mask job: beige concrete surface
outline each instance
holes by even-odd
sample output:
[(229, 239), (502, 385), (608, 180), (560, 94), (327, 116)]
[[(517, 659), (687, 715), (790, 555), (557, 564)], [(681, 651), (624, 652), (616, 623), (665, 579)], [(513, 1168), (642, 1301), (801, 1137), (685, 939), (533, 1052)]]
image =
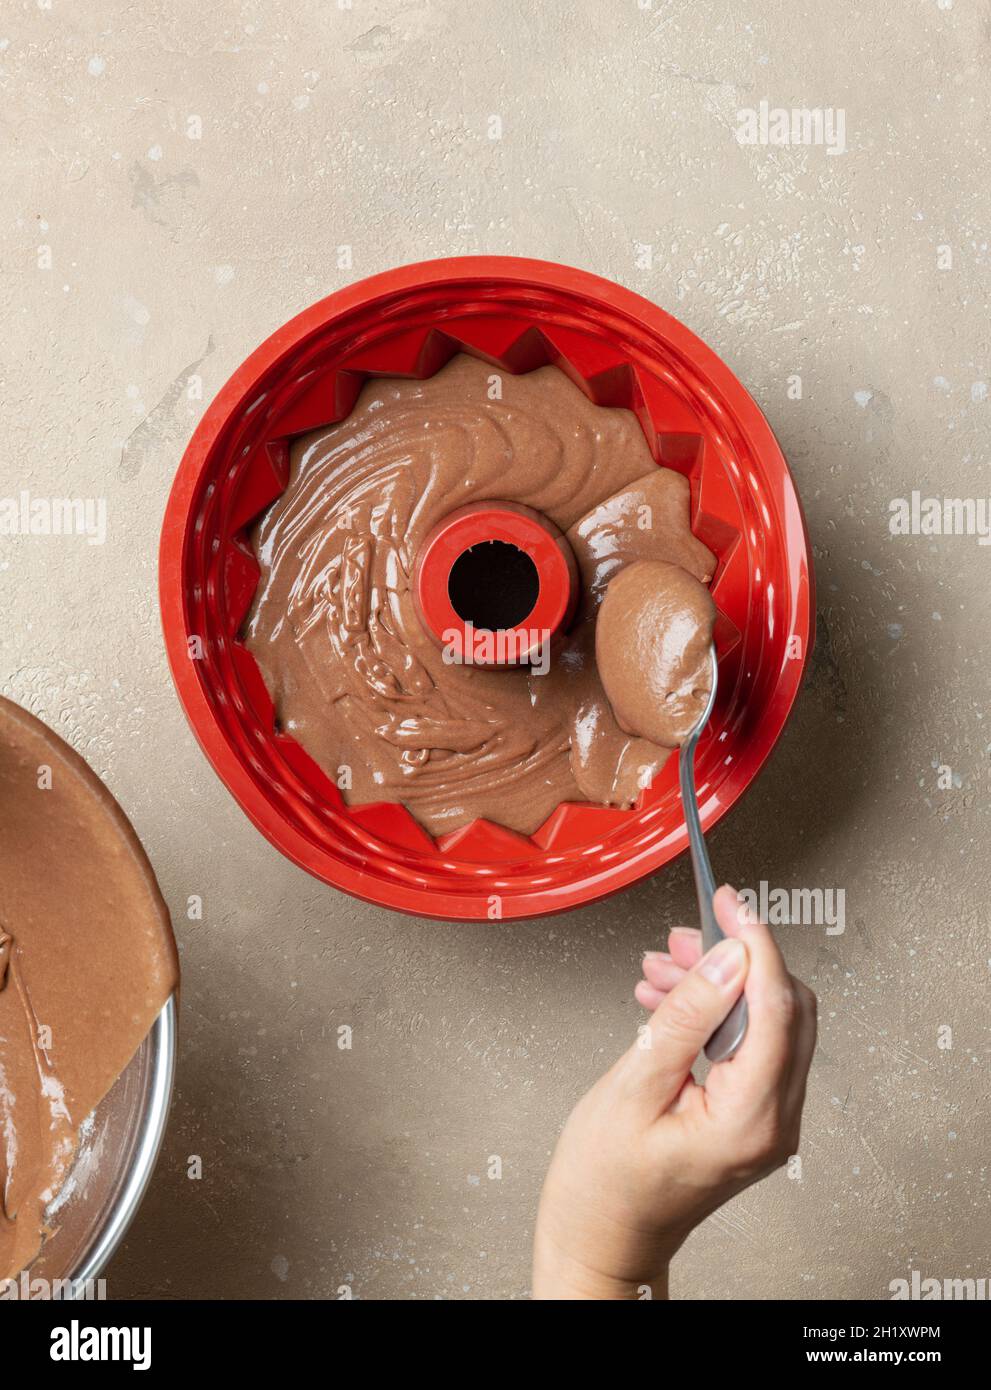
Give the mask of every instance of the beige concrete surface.
[[(142, 834), (174, 913), (184, 969), (181, 1058), (173, 1118), (155, 1183), (108, 1278), (118, 1297), (316, 1297), (501, 1299), (525, 1297), (534, 1209), (548, 1154), (572, 1101), (634, 1036), (639, 955), (694, 912), (685, 863), (607, 903), (551, 921), (481, 928), (430, 926), (350, 901), (291, 867), (253, 829), (200, 755), (173, 694), (160, 639), (155, 588), (157, 532), (172, 474), (203, 404), (268, 332), (327, 291), (395, 264), (449, 253), (515, 253), (560, 260), (615, 278), (671, 310), (726, 357), (765, 409), (794, 468), (816, 549), (820, 641), (796, 713), (770, 766), (711, 842), (716, 874), (740, 884), (844, 889), (846, 928), (781, 927), (788, 962), (821, 996), (821, 1044), (812, 1072), (800, 1179), (782, 1172), (738, 1198), (691, 1238), (672, 1272), (675, 1297), (884, 1298), (898, 1276), (990, 1277), (988, 1171), (988, 551), (975, 536), (890, 535), (889, 503), (913, 492), (988, 500), (989, 385), (988, 6), (975, 0), (868, 0), (855, 6), (714, 0), (494, 3), (303, 0), (284, 5), (236, 0), (9, 0), (0, 13), (2, 493), (105, 498), (106, 543), (51, 536), (0, 539), (0, 688), (62, 732), (105, 778)], [(844, 112), (844, 146), (740, 144), (738, 112), (764, 103)], [(203, 921), (186, 920), (188, 896), (203, 897)], [(337, 1049), (339, 1025), (354, 1028), (353, 1050)]]

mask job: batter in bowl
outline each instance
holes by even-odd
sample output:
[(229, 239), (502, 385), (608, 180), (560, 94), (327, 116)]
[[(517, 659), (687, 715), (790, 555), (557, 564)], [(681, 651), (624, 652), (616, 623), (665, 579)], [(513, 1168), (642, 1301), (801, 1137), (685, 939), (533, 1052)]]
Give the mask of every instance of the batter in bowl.
[[(715, 572), (715, 557), (690, 531), (689, 483), (681, 474), (656, 466), (637, 418), (627, 410), (598, 407), (555, 366), (516, 376), (461, 355), (428, 380), (371, 379), (347, 419), (292, 441), (288, 486), (252, 530), (261, 576), (242, 639), (259, 664), (281, 728), (296, 739), (337, 784), (348, 804), (400, 801), (432, 835), (442, 835), (481, 817), (529, 835), (563, 802), (588, 801), (628, 808), (688, 731), (671, 718), (657, 727), (664, 741), (651, 743), (623, 731), (604, 693), (594, 658), (597, 609), (613, 577), (634, 561), (663, 561), (705, 585)], [(567, 535), (582, 579), (577, 614), (569, 632), (554, 649), (547, 672), (450, 664), (417, 615), (411, 580), (419, 546), (439, 521), (469, 502), (515, 502), (544, 515)], [(714, 609), (700, 616), (702, 640), (708, 643)]]
[(0, 1170), (0, 1281), (14, 1276), (37, 1255), (46, 1229), (46, 1208), (61, 1188), (75, 1157), (79, 1128), (125, 1068), (178, 983), (178, 963), (168, 912), (145, 854), (119, 806), (89, 766), (39, 720), (0, 697)]

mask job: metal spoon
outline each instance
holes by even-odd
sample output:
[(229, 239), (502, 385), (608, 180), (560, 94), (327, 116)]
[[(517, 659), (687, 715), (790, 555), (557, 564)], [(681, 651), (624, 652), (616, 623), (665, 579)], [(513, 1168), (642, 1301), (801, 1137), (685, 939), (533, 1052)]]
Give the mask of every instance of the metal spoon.
[[(694, 774), (694, 757), (699, 738), (711, 715), (716, 700), (718, 671), (714, 644), (711, 648), (712, 685), (705, 709), (688, 739), (681, 745), (679, 761), (680, 787), (688, 834), (701, 923), (703, 952), (707, 952), (726, 936), (716, 920), (713, 904), (713, 898), (716, 888), (700, 821)], [(727, 1016), (708, 1040), (704, 1049), (706, 1057), (712, 1062), (724, 1061), (733, 1056), (745, 1036), (748, 1018), (746, 1001), (742, 994)]]

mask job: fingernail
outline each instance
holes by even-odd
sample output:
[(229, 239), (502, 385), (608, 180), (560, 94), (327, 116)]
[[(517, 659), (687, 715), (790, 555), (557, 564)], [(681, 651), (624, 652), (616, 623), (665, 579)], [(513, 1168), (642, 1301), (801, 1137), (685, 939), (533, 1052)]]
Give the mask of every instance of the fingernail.
[(643, 960), (671, 960), (669, 953), (660, 951), (647, 951), (643, 953)]
[(669, 935), (680, 934), (686, 934), (697, 938), (701, 934), (698, 928), (682, 926), (675, 926), (670, 929)]
[(733, 939), (725, 939), (712, 948), (702, 959), (697, 967), (701, 974), (717, 985), (725, 985), (735, 980), (742, 970), (746, 960), (746, 949), (740, 941)]

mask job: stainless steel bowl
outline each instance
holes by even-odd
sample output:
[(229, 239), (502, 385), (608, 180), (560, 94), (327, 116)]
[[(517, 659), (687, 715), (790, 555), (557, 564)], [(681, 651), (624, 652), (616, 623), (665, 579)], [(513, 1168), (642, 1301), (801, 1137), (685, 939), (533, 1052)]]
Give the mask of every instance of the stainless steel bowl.
[(176, 1057), (176, 996), (169, 999), (149, 1033), (121, 1076), (84, 1126), (79, 1151), (71, 1173), (48, 1210), (54, 1230), (29, 1270), (31, 1280), (71, 1281), (81, 1297), (81, 1285), (98, 1278), (119, 1245), (147, 1189), (163, 1139), (171, 1101)]

